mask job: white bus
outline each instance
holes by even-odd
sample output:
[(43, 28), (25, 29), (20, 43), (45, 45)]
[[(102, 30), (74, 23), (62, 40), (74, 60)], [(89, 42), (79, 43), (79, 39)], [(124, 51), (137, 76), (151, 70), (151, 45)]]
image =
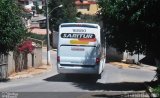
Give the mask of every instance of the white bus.
[(100, 27), (98, 24), (84, 23), (62, 23), (59, 27), (59, 37), (58, 41), (57, 60), (57, 69), (59, 73), (70, 74), (95, 74), (100, 75), (102, 72), (104, 67), (105, 61), (105, 44), (101, 42), (105, 42), (104, 37), (104, 35), (101, 35), (100, 31)]

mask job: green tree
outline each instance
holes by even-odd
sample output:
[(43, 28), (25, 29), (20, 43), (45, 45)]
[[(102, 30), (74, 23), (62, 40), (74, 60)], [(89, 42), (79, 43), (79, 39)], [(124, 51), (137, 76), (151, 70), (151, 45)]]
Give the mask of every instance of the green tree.
[[(85, 14), (81, 14), (80, 17), (77, 18), (81, 18), (79, 20), (81, 22), (93, 23), (97, 23), (97, 25), (100, 21), (99, 17), (97, 16), (99, 15), (91, 15)], [(78, 21), (78, 19), (76, 20)], [(78, 14), (79, 14), (79, 13), (78, 12)]]
[[(50, 16), (50, 26), (51, 32), (54, 28), (55, 31), (58, 31), (58, 28), (61, 23), (74, 22), (76, 21), (76, 17), (77, 11), (75, 5), (75, 0), (50, 0), (49, 3), (49, 12), (52, 11), (49, 16)], [(54, 8), (60, 5), (61, 5), (62, 3), (63, 7), (55, 9)]]
[(6, 54), (10, 51), (13, 51), (14, 50), (16, 45), (23, 39), (26, 33), (26, 30), (24, 25), (20, 16), (21, 11), (17, 4), (15, 0), (0, 0), (0, 54)]
[(100, 13), (101, 13), (103, 23), (105, 30), (103, 31), (107, 32), (107, 41), (110, 45), (115, 47), (119, 50), (123, 52), (123, 51), (127, 50), (132, 53), (138, 53), (151, 54), (156, 58), (160, 60), (160, 48), (158, 44), (160, 41), (160, 15), (159, 11), (160, 7), (160, 0), (99, 0), (99, 5), (101, 9)]

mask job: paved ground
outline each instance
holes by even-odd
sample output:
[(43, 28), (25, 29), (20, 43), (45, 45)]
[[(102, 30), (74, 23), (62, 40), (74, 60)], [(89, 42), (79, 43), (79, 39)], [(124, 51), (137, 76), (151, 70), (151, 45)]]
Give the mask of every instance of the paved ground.
[[(14, 73), (9, 76), (9, 79), (14, 79), (25, 78), (34, 77), (34, 75), (42, 74), (48, 72), (52, 70), (52, 66), (50, 65), (43, 64), (43, 65), (37, 68), (30, 68), (27, 70), (23, 70), (22, 72)], [(146, 65), (140, 65), (142, 66), (133, 64), (128, 64), (117, 62), (110, 62), (112, 63), (108, 63), (111, 64), (116, 67), (123, 69), (128, 69), (126, 68), (130, 69), (128, 68), (139, 69), (149, 71), (155, 71), (156, 69), (157, 68), (152, 66)], [(47, 60), (43, 60), (44, 64), (46, 61)]]
[[(21, 78), (34, 77), (34, 75), (36, 75), (44, 73), (51, 71), (53, 66), (49, 66), (45, 63), (47, 62), (46, 59), (46, 54), (42, 54), (44, 55), (43, 58), (43, 65), (37, 68), (30, 68), (27, 70), (21, 71), (23, 72), (14, 73), (8, 77), (10, 78), (8, 79), (17, 79)], [(128, 64), (120, 62), (111, 62), (107, 64), (110, 64), (116, 67), (116, 68), (123, 69), (130, 69), (128, 70), (133, 69), (137, 69), (147, 71), (155, 71), (156, 69), (156, 67), (142, 64), (140, 65), (132, 64)], [(54, 50), (51, 50), (51, 55), (54, 55), (54, 59), (56, 54), (55, 50), (56, 52), (55, 48)], [(43, 50), (46, 50), (46, 47), (44, 47)], [(111, 65), (110, 67), (112, 67)], [(133, 80), (132, 78), (131, 80)]]
[[(121, 63), (114, 62), (112, 63), (106, 63), (105, 68), (101, 79), (96, 79), (89, 76), (85, 76), (77, 75), (70, 76), (59, 74), (57, 73), (56, 66), (56, 51), (51, 51), (52, 69), (51, 71), (41, 74), (36, 75), (28, 78), (16, 79), (12, 80), (8, 82), (4, 82), (0, 83), (0, 91), (7, 92), (21, 92), (19, 96), (24, 96), (29, 95), (31, 97), (25, 97), (28, 98), (33, 98), (32, 95), (37, 96), (35, 95), (40, 95), (39, 98), (85, 98), (83, 97), (90, 98), (105, 98), (109, 97), (116, 98), (117, 95), (123, 96), (124, 94), (128, 96), (128, 94), (132, 93), (131, 94), (133, 97), (135, 92), (137, 97), (141, 95), (147, 97), (148, 97), (148, 94), (146, 94), (146, 88), (144, 84), (144, 82), (152, 80), (155, 74), (154, 68), (146, 65), (144, 66), (134, 66), (130, 67), (131, 65), (126, 66), (128, 65)], [(46, 48), (44, 48), (43, 51), (43, 59), (46, 59)], [(52, 95), (51, 97), (46, 95), (48, 94)], [(40, 94), (37, 92), (46, 92), (44, 93), (40, 93)], [(61, 92), (62, 93), (57, 93), (57, 92)], [(34, 93), (29, 93), (32, 92)], [(51, 92), (53, 93), (48, 93)], [(74, 92), (76, 93), (71, 93)]]

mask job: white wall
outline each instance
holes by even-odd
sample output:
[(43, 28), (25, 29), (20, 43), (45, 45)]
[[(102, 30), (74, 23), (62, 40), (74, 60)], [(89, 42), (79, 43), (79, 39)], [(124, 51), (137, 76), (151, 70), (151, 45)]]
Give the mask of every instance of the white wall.
[(42, 6), (42, 1), (40, 0), (38, 1), (39, 9), (43, 9), (42, 8), (43, 4)]
[[(127, 53), (126, 50), (123, 54), (123, 60), (130, 59), (134, 59), (135, 63), (139, 62), (138, 61), (138, 54), (130, 55), (128, 51)], [(139, 55), (139, 60), (143, 59), (145, 56), (146, 55), (140, 54)]]

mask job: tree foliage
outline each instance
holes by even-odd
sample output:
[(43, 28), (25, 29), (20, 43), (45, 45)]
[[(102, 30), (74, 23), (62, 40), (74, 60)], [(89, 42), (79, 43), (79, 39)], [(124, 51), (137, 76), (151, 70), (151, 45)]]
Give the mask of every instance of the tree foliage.
[(115, 47), (121, 51), (128, 50), (129, 52), (136, 53), (143, 53), (145, 54), (150, 53), (154, 55), (155, 57), (160, 59), (160, 50), (159, 46), (160, 38), (160, 11), (159, 13), (160, 5), (160, 0), (99, 0), (99, 4), (101, 8), (101, 14), (104, 27), (108, 33), (107, 32), (107, 37), (109, 44), (110, 45)]
[(16, 0), (0, 0), (0, 55), (1, 53), (5, 54), (9, 52), (10, 51), (14, 50), (15, 46), (22, 40), (20, 39), (23, 39), (26, 33), (25, 27), (20, 16), (21, 11), (17, 5), (15, 1)]
[[(51, 31), (53, 29), (56, 31), (58, 31), (58, 28), (61, 23), (74, 22), (76, 21), (76, 15), (77, 11), (75, 5), (75, 0), (50, 0), (49, 5), (49, 12), (52, 11), (52, 13), (50, 15), (50, 27)], [(63, 7), (55, 9), (54, 8), (60, 5), (61, 5), (62, 3)]]
[(76, 16), (77, 16), (77, 22), (81, 22), (92, 23), (97, 23), (97, 25), (100, 21), (100, 17), (99, 19), (98, 15), (91, 15), (85, 14), (81, 14), (81, 12), (78, 12)]

